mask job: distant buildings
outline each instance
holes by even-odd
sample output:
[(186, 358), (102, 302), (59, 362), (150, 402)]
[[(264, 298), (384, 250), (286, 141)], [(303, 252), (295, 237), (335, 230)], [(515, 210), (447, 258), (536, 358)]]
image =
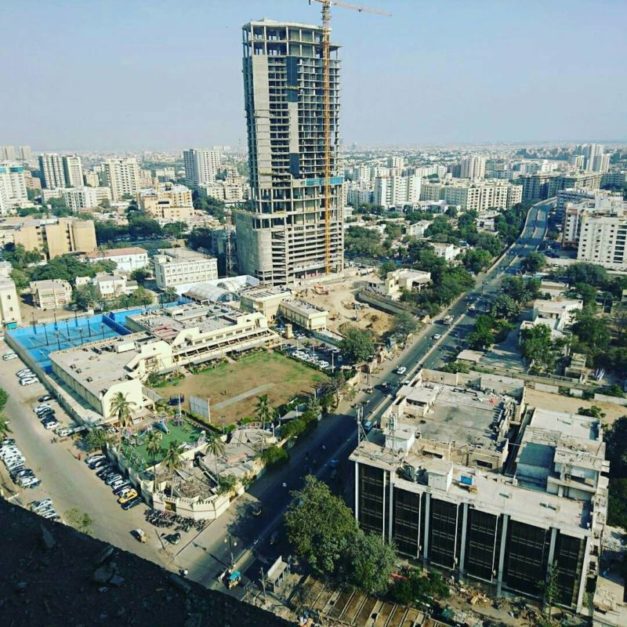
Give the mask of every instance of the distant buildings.
[(191, 219), (194, 213), (192, 198), (192, 191), (184, 185), (178, 185), (170, 183), (161, 184), (157, 189), (140, 190), (138, 194), (139, 207), (161, 223), (164, 224), (180, 221), (186, 222)]
[(32, 152), (30, 146), (22, 146), (0, 145), (0, 161), (30, 161), (32, 157)]
[[(250, 22), (243, 27), (243, 48), (244, 97), (247, 121), (249, 165), (253, 210), (235, 212), (240, 272), (255, 276), (265, 283), (288, 284), (300, 278), (343, 269), (343, 177), (338, 175), (339, 117), (339, 47), (331, 42), (329, 96), (330, 180), (325, 180), (324, 122), (323, 118), (324, 94), (322, 63), (322, 29), (318, 26), (262, 20)], [(330, 220), (325, 222), (325, 195), (329, 206)]]
[(15, 284), (11, 277), (12, 266), (9, 262), (3, 261), (0, 264), (0, 326), (3, 328), (8, 327), (12, 327), (21, 323), (21, 315), (18, 296)]
[(505, 181), (499, 180), (472, 181), (463, 179), (442, 183), (429, 183), (423, 184), (420, 199), (427, 201), (444, 200), (447, 204), (459, 206), (462, 210), (482, 212), (492, 209), (505, 209), (510, 208), (521, 201), (523, 196), (523, 190), (521, 186), (511, 184)]
[(32, 281), (29, 286), (32, 296), (34, 306), (43, 310), (48, 310), (63, 309), (71, 303), (72, 299), (72, 288), (68, 281), (57, 279)]
[(112, 201), (112, 195), (109, 187), (81, 187), (60, 189), (60, 194), (66, 204), (71, 211), (76, 212), (86, 209), (90, 209), (98, 207), (104, 201)]
[(46, 153), (38, 156), (39, 167), (42, 177), (42, 181), (44, 189), (56, 189), (66, 186), (65, 174), (63, 166), (63, 161), (61, 156), (55, 153)]
[(126, 248), (117, 248), (89, 253), (84, 258), (93, 263), (100, 261), (112, 261), (116, 263), (116, 271), (131, 274), (135, 270), (148, 268), (149, 264), (148, 252), (144, 249), (139, 247), (128, 247)]
[(0, 215), (5, 215), (11, 212), (14, 208), (22, 206), (28, 202), (28, 198), (26, 188), (24, 167), (20, 165), (8, 163), (0, 164)]
[(213, 257), (209, 257), (188, 249), (179, 248), (163, 249), (154, 259), (154, 269), (157, 286), (163, 290), (172, 288), (181, 293), (195, 284), (213, 280), (218, 278), (217, 259)]
[(63, 168), (65, 180), (65, 186), (72, 188), (82, 188), (84, 184), (82, 165), (80, 156), (74, 155), (63, 156)]
[(140, 179), (140, 170), (137, 162), (135, 158), (120, 158), (116, 159), (109, 159), (104, 162), (104, 173), (107, 184), (111, 189), (112, 196), (115, 201), (119, 200), (125, 196), (135, 197), (141, 186)]
[(63, 254), (78, 252), (87, 253), (95, 251), (97, 247), (95, 230), (93, 221), (70, 218), (35, 219), (24, 218), (6, 222), (0, 226), (9, 227), (9, 234), (4, 234), (3, 242), (11, 241), (17, 245), (22, 245), (28, 251), (38, 251), (50, 259)]
[(486, 167), (486, 158), (474, 155), (465, 157), (461, 160), (460, 167), (460, 178), (465, 179), (482, 179), (485, 177)]
[(604, 154), (604, 146), (597, 144), (589, 144), (584, 146), (585, 168), (587, 172), (597, 172), (604, 173), (608, 171), (609, 167), (609, 160), (610, 156), (608, 154)]
[(195, 189), (202, 185), (214, 182), (220, 167), (220, 152), (216, 150), (190, 149), (183, 151), (186, 184)]
[(602, 177), (601, 173), (576, 173), (570, 174), (549, 173), (524, 175), (517, 180), (523, 187), (522, 198), (525, 201), (537, 201), (553, 197), (561, 190), (572, 188), (581, 189), (581, 188), (594, 189), (599, 189)]
[(420, 195), (421, 179), (416, 175), (402, 176), (396, 176), (376, 177), (374, 187), (374, 203), (383, 206), (385, 209), (395, 207), (402, 208), (407, 205), (414, 206), (420, 199)]

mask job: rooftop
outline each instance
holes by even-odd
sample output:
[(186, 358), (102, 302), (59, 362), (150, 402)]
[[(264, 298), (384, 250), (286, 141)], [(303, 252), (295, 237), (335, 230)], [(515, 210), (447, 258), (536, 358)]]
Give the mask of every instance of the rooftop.
[(283, 301), (282, 305), (298, 313), (305, 315), (307, 315), (326, 312), (327, 311), (323, 308), (303, 300), (297, 299), (291, 299)]
[(95, 259), (106, 258), (130, 255), (147, 255), (147, 250), (140, 247), (126, 247), (124, 248), (119, 248), (97, 251), (85, 254), (86, 257)]

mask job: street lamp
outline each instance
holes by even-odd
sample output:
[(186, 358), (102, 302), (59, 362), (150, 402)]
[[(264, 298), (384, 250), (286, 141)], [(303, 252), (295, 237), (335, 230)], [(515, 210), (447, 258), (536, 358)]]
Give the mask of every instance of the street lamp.
[(228, 543), (230, 556), (230, 568), (233, 569), (234, 567), (234, 559), (233, 548), (238, 546), (237, 545), (237, 541), (234, 541), (230, 535), (228, 535), (224, 540), (225, 543)]

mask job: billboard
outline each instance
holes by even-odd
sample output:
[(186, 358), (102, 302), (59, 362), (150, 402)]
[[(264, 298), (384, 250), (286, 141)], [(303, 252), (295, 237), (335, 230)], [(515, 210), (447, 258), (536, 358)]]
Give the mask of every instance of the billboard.
[(211, 420), (210, 411), (210, 399), (201, 397), (194, 396), (190, 396), (189, 401), (190, 413), (198, 416), (204, 418), (209, 421)]

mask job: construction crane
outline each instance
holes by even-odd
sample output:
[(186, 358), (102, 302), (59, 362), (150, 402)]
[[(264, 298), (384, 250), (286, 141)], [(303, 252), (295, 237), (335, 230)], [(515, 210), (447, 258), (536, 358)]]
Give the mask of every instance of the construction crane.
[[(330, 92), (330, 42), (331, 20), (331, 6), (336, 6), (360, 12), (370, 13), (385, 16), (390, 16), (387, 12), (359, 5), (355, 5), (338, 0), (313, 0), (321, 4), (322, 20), (322, 49), (323, 71), (323, 122), (324, 156), (324, 211), (325, 233), (325, 269), (327, 274), (331, 274), (331, 186), (330, 181), (332, 172), (331, 159), (331, 115)], [(312, 0), (308, 4), (312, 5)]]

